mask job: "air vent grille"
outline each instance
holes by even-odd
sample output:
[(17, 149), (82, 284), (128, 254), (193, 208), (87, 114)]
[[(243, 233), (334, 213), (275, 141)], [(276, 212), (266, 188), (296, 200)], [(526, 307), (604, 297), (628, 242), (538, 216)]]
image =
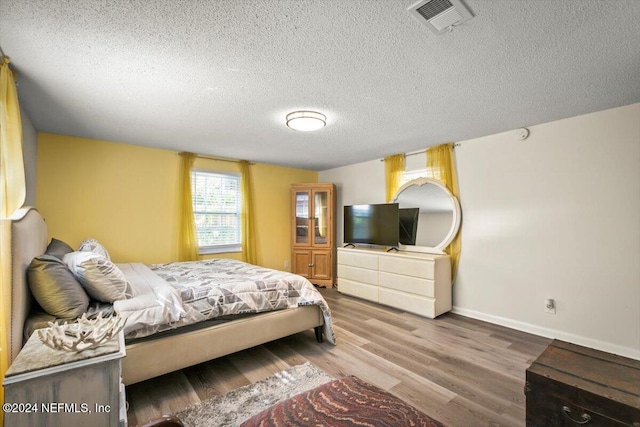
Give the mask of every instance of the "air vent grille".
[(469, 10), (462, 4), (461, 0), (420, 0), (408, 9), (411, 14), (419, 21), (428, 27), (434, 34), (440, 34), (468, 20), (473, 16)]
[(427, 20), (431, 20), (439, 14), (454, 6), (452, 4), (449, 0), (431, 0), (422, 6), (416, 9), (419, 14)]

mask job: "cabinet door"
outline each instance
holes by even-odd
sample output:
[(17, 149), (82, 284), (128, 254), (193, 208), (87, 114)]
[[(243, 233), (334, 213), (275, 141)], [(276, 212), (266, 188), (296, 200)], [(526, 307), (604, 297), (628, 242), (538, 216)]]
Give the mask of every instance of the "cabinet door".
[(310, 246), (312, 241), (311, 238), (311, 229), (312, 223), (311, 218), (312, 192), (309, 190), (296, 189), (293, 194), (293, 246)]
[(312, 247), (323, 247), (330, 248), (332, 245), (332, 220), (333, 220), (331, 211), (332, 207), (331, 198), (331, 192), (327, 189), (317, 189), (312, 191), (312, 203), (310, 207), (312, 214), (312, 224), (313, 228), (312, 241)]
[(312, 259), (311, 255), (311, 251), (305, 250), (297, 250), (293, 252), (292, 273), (297, 274), (306, 278), (310, 278)]
[(333, 278), (332, 272), (333, 270), (333, 265), (332, 260), (331, 251), (312, 251), (312, 267), (311, 269), (312, 273), (311, 275), (313, 279), (324, 280), (329, 280)]

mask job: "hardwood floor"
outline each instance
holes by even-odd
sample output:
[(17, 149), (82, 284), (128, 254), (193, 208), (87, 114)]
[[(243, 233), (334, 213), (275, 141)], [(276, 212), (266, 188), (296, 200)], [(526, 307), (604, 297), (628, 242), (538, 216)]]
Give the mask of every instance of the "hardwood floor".
[(526, 367), (544, 350), (551, 340), (449, 313), (432, 320), (343, 295), (332, 289), (320, 289), (331, 308), (338, 345), (317, 344), (312, 330), (127, 387), (129, 425), (133, 426), (163, 414), (171, 414), (187, 406), (265, 378), (290, 367), (309, 361), (332, 376), (354, 375), (390, 392), (448, 426), (521, 426), (525, 424), (525, 397), (523, 392)]

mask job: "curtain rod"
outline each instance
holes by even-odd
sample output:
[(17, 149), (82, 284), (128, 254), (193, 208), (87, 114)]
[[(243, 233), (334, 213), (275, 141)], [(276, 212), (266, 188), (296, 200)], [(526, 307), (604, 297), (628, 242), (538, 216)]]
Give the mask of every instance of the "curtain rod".
[[(417, 155), (422, 154), (427, 152), (427, 149), (423, 149), (423, 150), (416, 151), (407, 153), (405, 153), (405, 157)], [(459, 146), (462, 144), (458, 143), (453, 143), (452, 145), (454, 148)], [(384, 158), (383, 158), (379, 160), (382, 162), (384, 161)]]
[[(211, 160), (219, 161), (236, 163), (240, 163), (241, 161), (242, 160), (212, 156), (199, 154), (195, 154), (196, 158), (206, 159)], [(253, 165), (256, 163), (252, 162), (249, 162), (249, 165)]]

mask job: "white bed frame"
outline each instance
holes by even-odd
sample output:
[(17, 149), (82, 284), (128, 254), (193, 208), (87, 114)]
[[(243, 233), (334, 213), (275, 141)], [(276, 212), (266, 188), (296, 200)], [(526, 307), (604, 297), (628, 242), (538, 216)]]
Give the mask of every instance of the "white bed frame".
[[(123, 382), (128, 385), (216, 358), (287, 336), (314, 328), (318, 342), (322, 340), (322, 327), (324, 323), (321, 309), (314, 305), (259, 314), (238, 320), (191, 331), (126, 345), (126, 356), (123, 361), (122, 372)], [(30, 310), (32, 298), (27, 282), (26, 273), (27, 268), (33, 258), (44, 253), (48, 244), (48, 233), (46, 224), (36, 208), (23, 207), (9, 218), (0, 220), (0, 250), (2, 254), (2, 283), (11, 285), (11, 312), (2, 314), (10, 317), (10, 329), (7, 339), (12, 362), (15, 358), (23, 345), (23, 331), (25, 322)]]

